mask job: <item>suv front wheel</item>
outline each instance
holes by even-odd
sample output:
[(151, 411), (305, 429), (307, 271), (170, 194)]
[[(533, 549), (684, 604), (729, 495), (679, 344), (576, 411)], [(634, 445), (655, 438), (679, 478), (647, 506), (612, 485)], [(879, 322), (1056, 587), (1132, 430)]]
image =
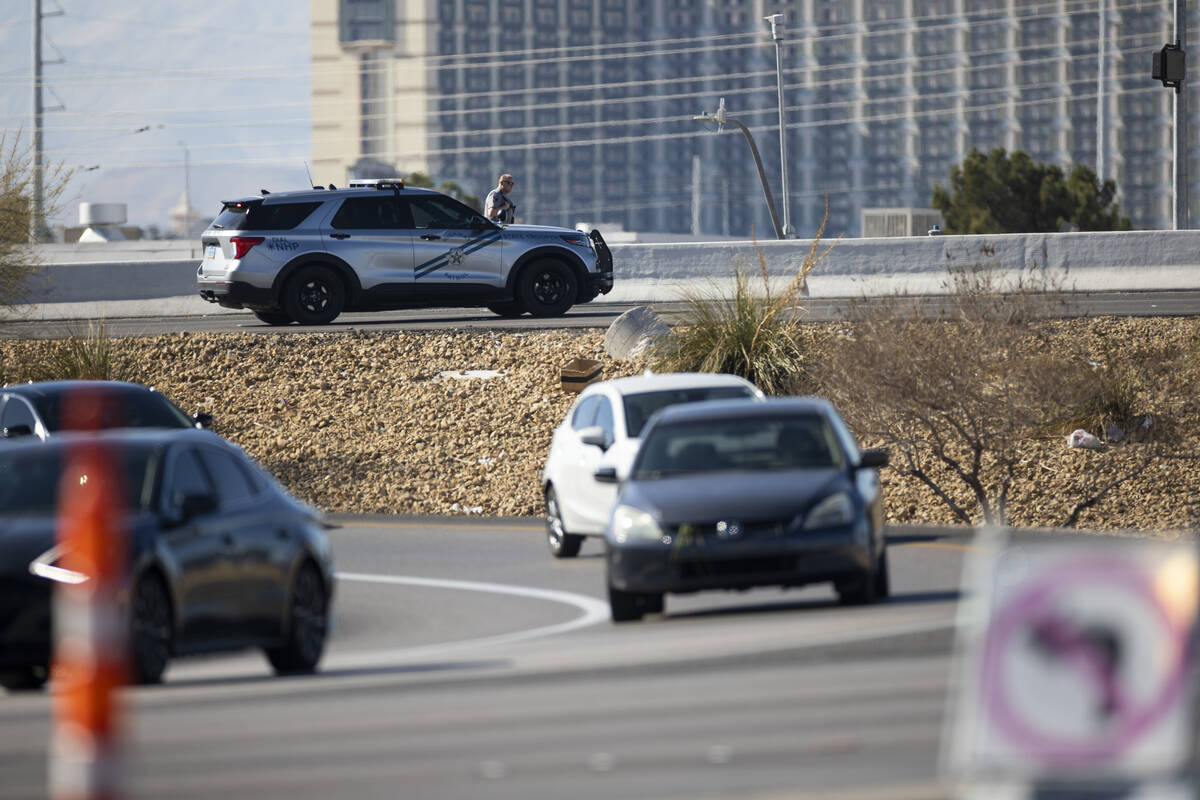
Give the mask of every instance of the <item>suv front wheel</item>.
[(517, 296), (525, 310), (535, 317), (546, 317), (562, 315), (574, 304), (578, 295), (578, 281), (573, 270), (562, 262), (550, 259), (543, 259), (533, 263), (522, 272), (517, 287)]

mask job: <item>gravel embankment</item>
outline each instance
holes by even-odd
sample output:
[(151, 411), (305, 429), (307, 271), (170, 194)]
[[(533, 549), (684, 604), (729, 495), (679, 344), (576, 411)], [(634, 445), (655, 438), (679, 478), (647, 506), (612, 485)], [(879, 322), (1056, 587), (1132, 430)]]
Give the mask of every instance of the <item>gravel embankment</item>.
[[(329, 512), (534, 515), (542, 513), (539, 478), (551, 435), (575, 396), (559, 388), (560, 367), (576, 356), (601, 360), (605, 379), (642, 372), (645, 361), (616, 362), (604, 353), (602, 331), (518, 333), (184, 334), (121, 339), (118, 348), (142, 366), (144, 381), (162, 390), (188, 411), (206, 410), (214, 414), (216, 431), (237, 443), (304, 499)], [(1098, 452), (1072, 451), (1057, 437), (1028, 443), (1027, 465), (1011, 503), (1015, 524), (1047, 526), (1061, 523), (1085, 486), (1097, 483), (1137, 459), (1138, 445), (1117, 445)], [(1191, 525), (1200, 488), (1200, 464), (1189, 458), (1162, 459), (1083, 514), (1079, 526), (1094, 529), (1179, 529)], [(1163, 343), (1182, 353), (1191, 353), (1200, 328), (1190, 319), (1109, 320), (1061, 322), (1060, 334), (1087, 337), (1130, 358), (1146, 358), (1147, 342)], [(1143, 390), (1146, 413), (1180, 442), (1194, 437), (1200, 423), (1192, 370), (1166, 370), (1167, 378)], [(946, 523), (954, 520), (929, 490), (891, 470), (884, 470), (888, 515), (892, 522)], [(50, 343), (32, 340), (0, 340), (0, 360), (27, 359)], [(456, 379), (443, 372), (498, 371), (496, 377)]]

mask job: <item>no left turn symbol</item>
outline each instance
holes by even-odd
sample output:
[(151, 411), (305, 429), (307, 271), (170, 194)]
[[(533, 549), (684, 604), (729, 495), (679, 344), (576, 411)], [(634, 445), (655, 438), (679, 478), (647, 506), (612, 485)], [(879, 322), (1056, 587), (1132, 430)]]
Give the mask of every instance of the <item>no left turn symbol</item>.
[(976, 652), (973, 708), (974, 726), (982, 725), (982, 760), (1037, 772), (1072, 771), (1128, 762), (1134, 768), (1145, 763), (1158, 765), (1178, 757), (1180, 730), (1190, 718), (1189, 666), (1194, 609), (1195, 559), (1190, 556), (1192, 608), (1180, 608), (1178, 593), (1173, 594), (1164, 562), (1133, 558), (1125, 550), (1115, 553), (1087, 553), (1038, 559), (1032, 568), (1022, 559), (1020, 576), (996, 581), (990, 606), (992, 611)]

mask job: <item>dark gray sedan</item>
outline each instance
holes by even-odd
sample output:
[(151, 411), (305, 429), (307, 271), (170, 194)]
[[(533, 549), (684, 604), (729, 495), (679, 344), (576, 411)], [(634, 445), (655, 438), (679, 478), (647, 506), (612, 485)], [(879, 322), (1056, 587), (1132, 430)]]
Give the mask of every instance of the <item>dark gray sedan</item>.
[(189, 653), (260, 647), (278, 673), (312, 672), (322, 655), (334, 582), (330, 547), (318, 511), (294, 498), (238, 448), (210, 431), (127, 429), (92, 434), (62, 433), (43, 442), (32, 436), (0, 448), (0, 685), (10, 689), (35, 689), (46, 681), (52, 659), (53, 590), (57, 582), (80, 583), (92, 578), (65, 568), (55, 530), (62, 514), (60, 487), (87, 484), (90, 475), (79, 452), (100, 452), (110, 468), (107, 478), (118, 521), (127, 538), (128, 571), (122, 594), (128, 628), (130, 672), (136, 683), (159, 682), (170, 658)]
[[(877, 469), (888, 464), (885, 451), (860, 451), (853, 436), (830, 402), (815, 398), (786, 398), (764, 402), (736, 400), (668, 407), (650, 421), (629, 476), (624, 480), (605, 535), (609, 600), (614, 622), (631, 621), (664, 609), (664, 594), (717, 589), (743, 590), (759, 586), (796, 586), (831, 580), (843, 603), (869, 603), (889, 596), (887, 555), (882, 534), (882, 497)], [(615, 481), (619, 478), (611, 468), (597, 471), (597, 480)]]

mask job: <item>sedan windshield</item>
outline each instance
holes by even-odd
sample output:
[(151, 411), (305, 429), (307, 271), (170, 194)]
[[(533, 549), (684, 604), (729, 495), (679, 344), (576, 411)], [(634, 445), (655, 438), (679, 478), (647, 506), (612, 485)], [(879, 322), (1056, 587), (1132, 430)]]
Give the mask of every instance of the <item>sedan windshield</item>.
[(638, 437), (643, 427), (652, 414), (666, 406), (711, 400), (747, 398), (755, 396), (751, 388), (744, 386), (721, 386), (717, 387), (683, 388), (626, 395), (623, 400), (627, 434), (631, 438)]
[(677, 475), (733, 470), (760, 471), (841, 468), (845, 462), (832, 428), (824, 417), (811, 414), (782, 417), (756, 416), (708, 420), (655, 427), (643, 444), (631, 477), (637, 481)]
[(162, 394), (144, 388), (104, 386), (103, 388), (90, 388), (79, 391), (87, 392), (87, 406), (79, 418), (72, 418), (63, 412), (70, 402), (68, 393), (47, 394), (30, 398), (48, 431), (144, 427), (151, 428), (193, 428), (194, 421)]
[[(64, 448), (44, 446), (35, 448), (22, 448), (11, 453), (0, 448), (0, 515), (31, 516), (53, 515), (57, 511), (59, 487), (63, 484), (64, 472), (70, 471), (69, 481), (82, 483), (89, 478), (78, 466), (65, 463), (69, 452)], [(129, 511), (144, 511), (150, 509), (159, 451), (149, 448), (123, 449), (115, 452), (115, 461), (119, 471), (122, 507)]]

